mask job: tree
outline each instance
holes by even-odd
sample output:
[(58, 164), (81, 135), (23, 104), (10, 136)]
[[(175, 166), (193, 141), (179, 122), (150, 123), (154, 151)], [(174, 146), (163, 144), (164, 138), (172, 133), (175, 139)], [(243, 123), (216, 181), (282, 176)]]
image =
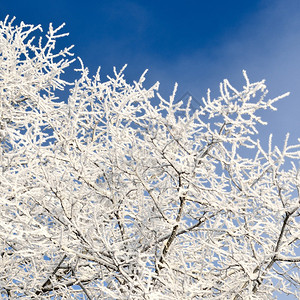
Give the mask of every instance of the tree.
[[(255, 139), (257, 124), (264, 124), (257, 113), (261, 109), (274, 109), (273, 104), (286, 95), (266, 101), (267, 90), (264, 81), (250, 83), (244, 71), (245, 85), (240, 92), (226, 80), (220, 85), (221, 96), (212, 100), (209, 91), (198, 110), (192, 111), (189, 103), (175, 102), (176, 85), (168, 101), (158, 94), (158, 83), (148, 89), (143, 86), (145, 74), (136, 82), (126, 83), (123, 73), (124, 68), (106, 81), (100, 81), (99, 70), (92, 79), (81, 61), (80, 78), (71, 84), (61, 79), (61, 75), (71, 63), (71, 47), (57, 52), (55, 48), (57, 38), (64, 36), (50, 25), (46, 38), (34, 39), (41, 27), (21, 23), (18, 27), (6, 18), (0, 25), (0, 101), (1, 105), (0, 136), (1, 141), (0, 206), (0, 292), (4, 299), (229, 299), (274, 299), (274, 292), (279, 291), (299, 297), (299, 239), (300, 175), (299, 170), (300, 144), (289, 146), (287, 137), (281, 150), (273, 145), (270, 137), (268, 150), (264, 150), (259, 140)], [(70, 85), (69, 95), (66, 102), (57, 97), (57, 90), (62, 90)]]

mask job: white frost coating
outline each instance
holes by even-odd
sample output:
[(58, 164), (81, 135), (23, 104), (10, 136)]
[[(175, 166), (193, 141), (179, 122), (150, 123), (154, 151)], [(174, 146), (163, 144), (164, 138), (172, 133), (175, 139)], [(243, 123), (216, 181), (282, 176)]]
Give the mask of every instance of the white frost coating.
[[(177, 83), (169, 100), (158, 94), (158, 83), (148, 89), (144, 88), (145, 73), (131, 85), (124, 78), (124, 68), (105, 81), (100, 81), (100, 69), (91, 77), (81, 58), (78, 79), (73, 83), (66, 83), (60, 76), (70, 64), (70, 47), (60, 51), (55, 50), (56, 39), (67, 35), (50, 26), (46, 38), (39, 38), (41, 27), (22, 23), (18, 26), (7, 18), (0, 26), (0, 292), (3, 299), (230, 299), (273, 299), (277, 290), (299, 297), (299, 242), (300, 144), (290, 145), (287, 137), (280, 147), (274, 146), (270, 135), (268, 149), (264, 149), (256, 136), (258, 123), (265, 124), (258, 114), (259, 109), (274, 109), (273, 104), (284, 96), (266, 100), (267, 89), (264, 81), (251, 83), (244, 70), (246, 85), (239, 91), (226, 80), (220, 85), (220, 97), (212, 99), (209, 90), (202, 106), (192, 111), (191, 98), (188, 103), (176, 102)], [(56, 89), (63, 89), (67, 85), (71, 86), (67, 100), (57, 98)]]

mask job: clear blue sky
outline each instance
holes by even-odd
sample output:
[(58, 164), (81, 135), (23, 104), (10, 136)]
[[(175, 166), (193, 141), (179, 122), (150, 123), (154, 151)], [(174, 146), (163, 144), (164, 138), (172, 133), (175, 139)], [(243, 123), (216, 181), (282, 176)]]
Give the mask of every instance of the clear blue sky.
[(71, 0), (0, 0), (0, 18), (4, 19), (5, 15), (16, 16), (16, 24), (21, 21), (34, 24), (42, 24), (45, 30), (50, 22), (57, 26), (66, 21), (65, 31), (70, 32), (70, 36), (61, 41), (62, 46), (75, 44), (74, 53), (82, 58), (86, 66), (93, 72), (101, 65), (103, 79), (105, 74), (111, 74), (113, 65), (120, 69), (124, 64), (128, 64), (126, 75), (129, 80), (137, 79), (145, 69), (149, 69), (148, 78), (149, 85), (157, 80), (161, 82), (161, 93), (166, 97), (172, 90), (175, 81), (179, 83), (178, 97), (188, 92), (198, 99), (205, 95), (207, 88), (211, 88), (218, 96), (218, 84), (222, 79), (227, 78), (238, 87), (242, 86), (242, 69), (246, 69), (250, 80), (266, 79), (270, 92), (270, 96), (276, 96), (287, 91), (291, 91), (291, 96), (277, 104), (278, 112), (264, 113), (264, 119), (269, 122), (269, 126), (262, 129), (260, 138), (264, 139), (273, 131), (275, 143), (281, 145), (286, 132), (291, 132), (291, 140), (296, 141), (299, 136), (300, 124), (300, 0), (230, 0), (164, 1), (150, 0), (146, 1), (106, 0), (87, 0), (83, 1)]
[(174, 82), (179, 82), (178, 98), (188, 91), (199, 101), (209, 87), (218, 95), (218, 83), (226, 77), (240, 88), (242, 84), (242, 69), (246, 69), (251, 80), (266, 79), (270, 92), (270, 96), (276, 96), (287, 91), (291, 91), (291, 96), (277, 105), (278, 112), (263, 113), (270, 126), (260, 129), (263, 138), (273, 131), (275, 142), (280, 145), (286, 132), (290, 132), (292, 141), (296, 141), (299, 136), (300, 118), (300, 0), (231, 0), (165, 1), (87, 0), (83, 1), (57, 0), (0, 0), (1, 7), (0, 14), (1, 20), (7, 15), (16, 16), (16, 23), (22, 21), (34, 24), (41, 24), (46, 29), (51, 21), (57, 26), (64, 22), (66, 23), (65, 31), (70, 32), (70, 36), (61, 41), (62, 46), (75, 44), (74, 53), (82, 58), (86, 66), (94, 73), (99, 64), (102, 68), (102, 78), (107, 74), (111, 74), (113, 65), (119, 68), (128, 63), (126, 75), (129, 80), (137, 79), (145, 69), (149, 69), (148, 80), (149, 85), (157, 80), (161, 81), (161, 93), (166, 97), (171, 92)]

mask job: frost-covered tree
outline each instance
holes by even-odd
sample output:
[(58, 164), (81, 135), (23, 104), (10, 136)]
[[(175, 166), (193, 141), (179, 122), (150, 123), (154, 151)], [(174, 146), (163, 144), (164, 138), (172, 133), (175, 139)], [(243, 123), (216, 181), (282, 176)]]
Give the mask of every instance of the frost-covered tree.
[[(91, 78), (81, 61), (78, 79), (72, 84), (60, 79), (61, 75), (71, 62), (71, 47), (60, 51), (55, 50), (56, 39), (65, 35), (50, 25), (48, 32), (42, 40), (39, 26), (21, 24), (17, 26), (7, 19), (0, 23), (0, 290), (3, 299), (236, 299), (274, 299), (274, 293), (279, 291), (299, 298), (300, 275), (299, 270), (300, 145), (289, 145), (287, 137), (281, 148), (273, 146), (271, 136), (268, 149), (264, 149), (256, 136), (258, 124), (264, 124), (257, 112), (262, 109), (275, 109), (272, 104), (282, 97), (266, 100), (267, 91), (264, 81), (250, 83), (244, 71), (245, 85), (241, 90), (234, 89), (226, 79), (220, 86), (220, 97), (212, 99), (209, 92), (200, 107), (195, 111), (190, 109), (190, 103), (175, 102), (176, 86), (168, 101), (158, 94), (158, 83), (148, 89), (143, 87), (144, 73), (137, 82), (130, 84), (125, 81), (122, 70), (106, 80), (100, 80), (99, 72)], [(57, 97), (57, 90), (70, 88), (67, 100)]]

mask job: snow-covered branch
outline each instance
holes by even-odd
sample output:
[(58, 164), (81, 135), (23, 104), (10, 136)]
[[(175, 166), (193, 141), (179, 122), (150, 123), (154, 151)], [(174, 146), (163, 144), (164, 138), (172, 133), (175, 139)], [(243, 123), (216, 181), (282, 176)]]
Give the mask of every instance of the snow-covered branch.
[[(299, 174), (300, 144), (290, 145), (287, 137), (282, 147), (273, 146), (271, 136), (268, 149), (264, 149), (256, 136), (258, 124), (265, 124), (258, 113), (262, 109), (275, 109), (275, 103), (285, 95), (269, 100), (264, 80), (252, 83), (244, 71), (245, 87), (234, 88), (227, 79), (220, 86), (220, 96), (213, 99), (209, 91), (198, 110), (192, 111), (189, 103), (176, 102), (176, 85), (170, 99), (164, 99), (158, 92), (158, 83), (149, 88), (144, 88), (145, 72), (137, 82), (129, 83), (124, 78), (124, 68), (105, 80), (100, 80), (99, 70), (93, 77), (80, 59), (77, 80), (71, 84), (60, 77), (72, 61), (71, 46), (56, 52), (56, 39), (63, 37), (62, 26), (56, 29), (51, 26), (44, 37), (40, 26), (22, 24), (18, 25), (8, 18), (0, 24), (0, 291), (2, 298), (35, 299), (201, 299), (267, 299), (280, 289), (296, 296), (300, 280), (293, 272), (299, 272), (299, 195), (300, 187)], [(70, 88), (67, 99), (57, 99), (57, 89)]]

